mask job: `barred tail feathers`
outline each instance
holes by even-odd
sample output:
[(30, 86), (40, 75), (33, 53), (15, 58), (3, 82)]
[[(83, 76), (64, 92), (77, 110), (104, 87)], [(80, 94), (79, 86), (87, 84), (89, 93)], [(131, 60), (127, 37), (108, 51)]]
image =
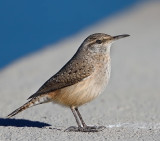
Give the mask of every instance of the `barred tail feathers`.
[(46, 95), (42, 95), (44, 96), (41, 96), (33, 98), (22, 106), (17, 109), (8, 115), (7, 118), (10, 118), (19, 113), (25, 110), (26, 109), (31, 107), (37, 105), (44, 103), (50, 102), (51, 101), (49, 97)]

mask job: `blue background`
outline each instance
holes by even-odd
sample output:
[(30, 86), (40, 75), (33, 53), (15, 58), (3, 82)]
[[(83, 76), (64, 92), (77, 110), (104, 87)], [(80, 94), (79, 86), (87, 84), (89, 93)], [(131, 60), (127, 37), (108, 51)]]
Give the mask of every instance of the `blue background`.
[(29, 53), (37, 51), (45, 46), (49, 44), (54, 43), (66, 37), (76, 33), (85, 28), (103, 19), (113, 15), (113, 14), (121, 11), (126, 8), (129, 8), (136, 3), (141, 1), (139, 0), (78, 0), (80, 1), (72, 0), (38, 0), (4, 0), (0, 2), (0, 69), (25, 55), (29, 54)]

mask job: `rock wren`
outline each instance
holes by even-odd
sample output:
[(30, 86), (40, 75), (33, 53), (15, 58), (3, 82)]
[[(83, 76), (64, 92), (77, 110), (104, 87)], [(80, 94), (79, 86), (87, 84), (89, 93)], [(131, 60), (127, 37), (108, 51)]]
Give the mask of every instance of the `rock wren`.
[(103, 91), (109, 80), (111, 68), (110, 51), (111, 44), (116, 40), (130, 36), (126, 34), (116, 36), (112, 36), (102, 33), (96, 33), (87, 37), (83, 42), (75, 54), (62, 68), (61, 70), (54, 75), (39, 88), (38, 91), (29, 97), (30, 100), (22, 106), (14, 111), (8, 115), (8, 119), (9, 118), (26, 109), (33, 106), (40, 104), (49, 102), (53, 102), (58, 103), (65, 106), (70, 107), (73, 114), (78, 125), (78, 127), (71, 127), (66, 130), (69, 131), (93, 132), (101, 131), (106, 127), (102, 126), (99, 127), (95, 126), (87, 126), (84, 121), (78, 109), (78, 107), (92, 100), (98, 96)]

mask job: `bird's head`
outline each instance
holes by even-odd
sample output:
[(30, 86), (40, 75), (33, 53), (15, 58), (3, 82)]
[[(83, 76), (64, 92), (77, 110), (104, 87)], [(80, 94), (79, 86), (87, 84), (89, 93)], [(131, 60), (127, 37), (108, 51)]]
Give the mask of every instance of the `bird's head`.
[(83, 48), (84, 48), (92, 52), (97, 53), (110, 53), (110, 48), (113, 42), (119, 39), (130, 36), (131, 35), (125, 34), (115, 36), (111, 36), (103, 33), (96, 33), (94, 34), (93, 34), (87, 37), (82, 44)]

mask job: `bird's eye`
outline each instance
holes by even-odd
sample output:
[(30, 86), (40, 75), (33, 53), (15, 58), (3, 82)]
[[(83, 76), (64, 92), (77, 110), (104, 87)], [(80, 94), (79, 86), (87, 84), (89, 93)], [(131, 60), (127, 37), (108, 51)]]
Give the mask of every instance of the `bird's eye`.
[(96, 40), (96, 43), (101, 44), (102, 42), (102, 40)]

